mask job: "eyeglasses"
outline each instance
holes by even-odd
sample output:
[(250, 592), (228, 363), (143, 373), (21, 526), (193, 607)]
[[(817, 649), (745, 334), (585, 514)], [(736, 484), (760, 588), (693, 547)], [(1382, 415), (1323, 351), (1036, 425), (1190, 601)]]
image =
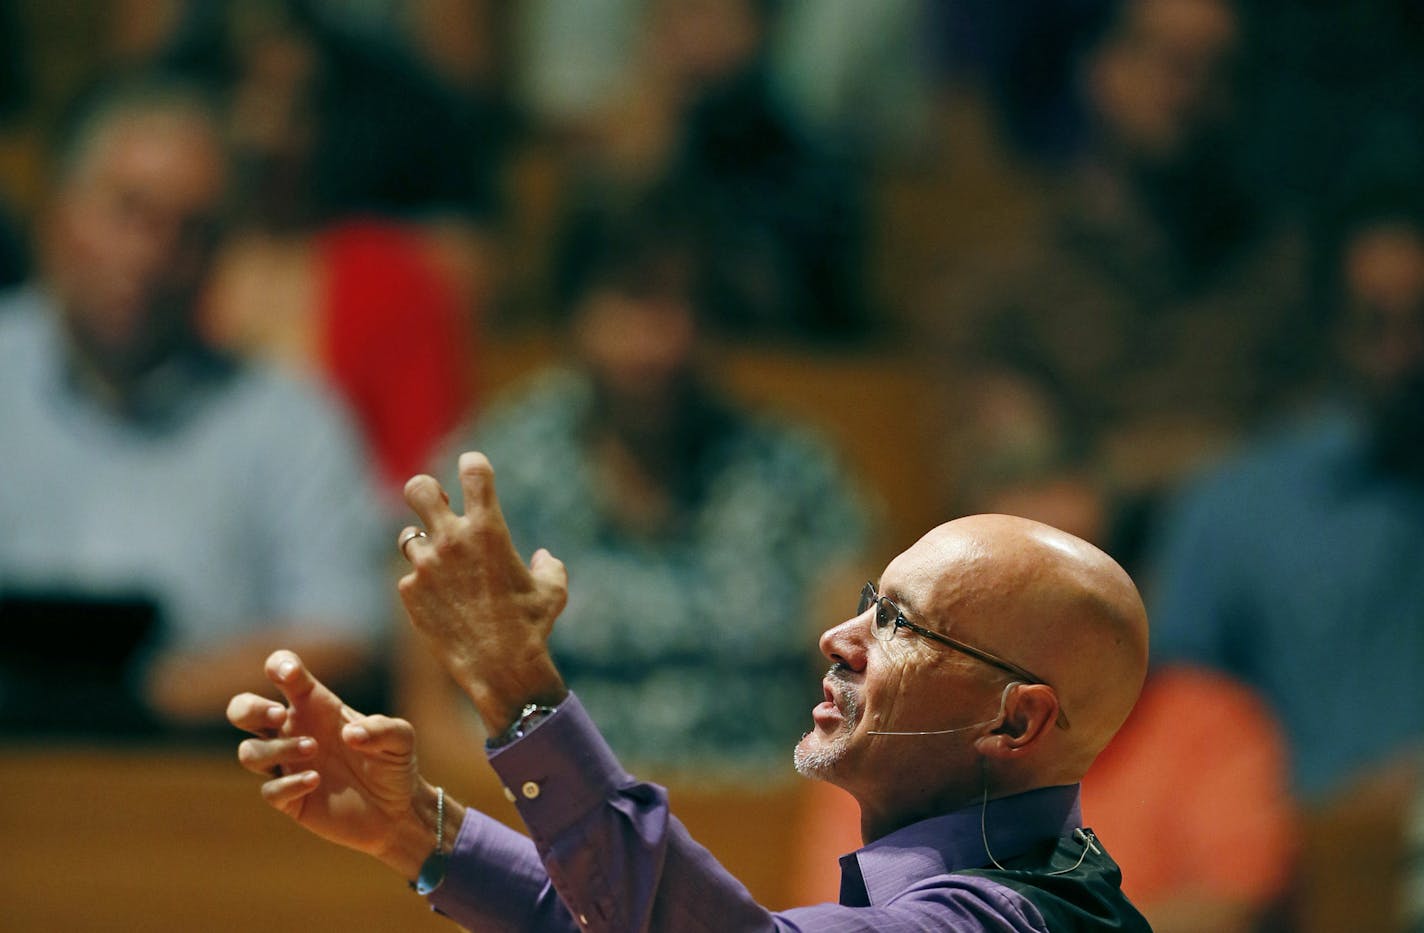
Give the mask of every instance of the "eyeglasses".
[[(876, 610), (872, 618), (871, 630), (875, 638), (883, 643), (891, 641), (899, 628), (905, 628), (919, 635), (949, 647), (1010, 674), (1027, 684), (1051, 686), (1047, 682), (1021, 667), (994, 654), (909, 621), (899, 606), (886, 597), (879, 595), (873, 583), (867, 582), (861, 592), (857, 612), (858, 617), (874, 604)], [(1067, 717), (1060, 704), (1056, 725), (1066, 730), (1070, 727)]]

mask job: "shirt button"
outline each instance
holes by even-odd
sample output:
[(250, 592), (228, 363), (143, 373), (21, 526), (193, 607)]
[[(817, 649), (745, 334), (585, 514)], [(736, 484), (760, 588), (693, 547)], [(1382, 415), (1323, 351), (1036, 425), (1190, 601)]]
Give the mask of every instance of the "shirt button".
[(522, 784), (521, 792), (526, 799), (532, 800), (537, 798), (541, 792), (540, 786), (535, 781), (529, 781)]
[(584, 926), (588, 926), (588, 921), (585, 914), (580, 914), (578, 918), (580, 924)]
[(505, 797), (510, 803), (515, 802), (516, 797), (512, 790), (506, 786), (502, 788)]

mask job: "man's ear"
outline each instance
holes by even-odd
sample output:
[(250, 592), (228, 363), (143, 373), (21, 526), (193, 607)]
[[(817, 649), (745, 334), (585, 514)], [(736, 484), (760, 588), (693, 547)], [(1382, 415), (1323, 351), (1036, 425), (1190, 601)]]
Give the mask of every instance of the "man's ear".
[(1059, 711), (1058, 700), (1052, 688), (1043, 684), (1014, 684), (1007, 690), (1003, 705), (1003, 721), (993, 732), (975, 741), (976, 750), (987, 757), (1003, 757), (1020, 755), (1032, 747), (1051, 730)]

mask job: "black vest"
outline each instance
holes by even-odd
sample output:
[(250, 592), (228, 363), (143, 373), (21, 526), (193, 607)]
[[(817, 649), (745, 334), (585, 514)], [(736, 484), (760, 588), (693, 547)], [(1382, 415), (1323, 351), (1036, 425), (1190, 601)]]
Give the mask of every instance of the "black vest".
[(1017, 857), (1003, 860), (1003, 868), (991, 867), (965, 870), (955, 873), (982, 876), (1012, 889), (1031, 902), (1042, 914), (1049, 930), (1059, 933), (1074, 931), (1130, 931), (1134, 933), (1151, 933), (1150, 925), (1121, 891), (1121, 871), (1090, 830), (1074, 831), (1051, 844), (1047, 842)]

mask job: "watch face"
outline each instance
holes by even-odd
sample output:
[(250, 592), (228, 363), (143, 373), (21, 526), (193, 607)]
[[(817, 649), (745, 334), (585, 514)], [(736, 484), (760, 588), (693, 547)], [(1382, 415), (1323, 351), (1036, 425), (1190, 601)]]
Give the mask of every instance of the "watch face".
[(433, 852), (422, 864), (415, 882), (415, 890), (422, 896), (430, 894), (438, 888), (445, 878), (448, 858), (447, 854), (440, 852)]

